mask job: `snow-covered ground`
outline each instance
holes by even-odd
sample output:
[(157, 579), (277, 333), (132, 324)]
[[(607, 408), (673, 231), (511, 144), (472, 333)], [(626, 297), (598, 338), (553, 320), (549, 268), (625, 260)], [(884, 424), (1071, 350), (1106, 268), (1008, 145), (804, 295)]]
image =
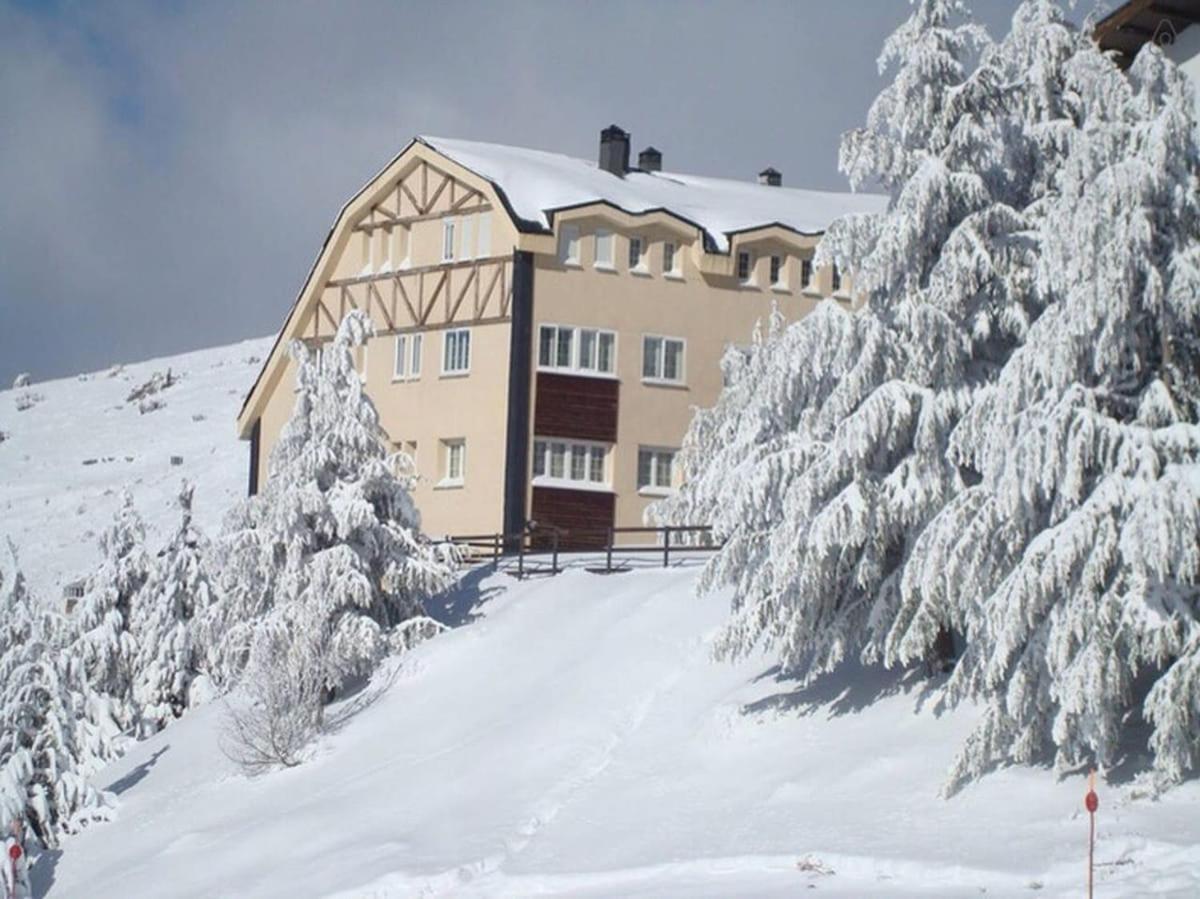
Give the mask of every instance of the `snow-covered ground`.
[[(121, 798), (119, 819), (68, 840), (62, 853), (38, 863), (37, 882), (57, 896), (454, 897), (783, 897), (814, 887), (822, 895), (863, 896), (1081, 895), (1087, 836), (1081, 776), (1060, 782), (1043, 769), (1002, 770), (949, 801), (937, 797), (940, 778), (974, 717), (969, 710), (938, 716), (919, 683), (896, 691), (875, 672), (857, 671), (805, 691), (776, 679), (763, 657), (731, 665), (711, 661), (710, 642), (726, 613), (725, 597), (694, 597), (695, 567), (602, 576), (577, 569), (557, 577), (522, 581), (477, 571), (445, 602), (444, 617), (466, 623), (387, 666), (334, 733), (323, 738), (307, 764), (254, 779), (244, 778), (220, 752), (222, 705), (200, 709), (133, 751), (104, 777)], [(1190, 783), (1155, 802), (1131, 784), (1101, 788), (1098, 853), (1100, 896), (1200, 895), (1200, 785)]]
[[(137, 748), (100, 778), (121, 797), (117, 820), (76, 836), (37, 862), (38, 896), (205, 897), (409, 896), (790, 897), (813, 887), (818, 894), (852, 896), (1081, 895), (1087, 832), (1082, 777), (1060, 781), (1043, 769), (999, 771), (948, 802), (936, 795), (948, 762), (974, 720), (971, 709), (940, 715), (920, 682), (901, 689), (875, 671), (852, 671), (805, 691), (776, 678), (764, 656), (729, 665), (712, 661), (709, 646), (727, 611), (727, 596), (694, 597), (695, 566), (602, 576), (576, 570), (554, 578), (516, 581), (503, 574), (474, 573), (445, 601), (440, 615), (459, 627), (387, 666), (368, 691), (343, 707), (344, 721), (301, 767), (247, 780), (220, 752), (222, 704), (201, 708)], [(0, 535), (14, 538), (33, 588), (51, 598), (97, 559), (94, 541), (127, 484), (150, 525), (152, 547), (175, 520), (170, 503), (182, 475), (195, 480), (199, 522), (210, 532), (245, 488), (247, 449), (233, 434), (233, 417), (269, 343), (261, 340), (129, 366), (122, 371), (32, 385), (41, 401), (18, 412), (18, 391), (0, 391)], [(1098, 896), (1200, 895), (1200, 783), (1191, 782), (1154, 801), (1136, 781), (1100, 789)], [(125, 400), (131, 390), (168, 366), (181, 380), (160, 394), (164, 407), (144, 414)]]
[[(235, 437), (235, 416), (272, 342), (266, 338), (124, 366), (113, 370), (35, 384), (26, 389), (0, 390), (0, 540), (10, 537), (17, 546), (23, 570), (34, 594), (49, 600), (59, 599), (64, 585), (88, 573), (100, 559), (95, 538), (117, 508), (121, 489), (127, 485), (148, 525), (151, 548), (155, 550), (179, 514), (173, 504), (182, 477), (197, 482), (195, 507), (198, 524), (213, 534), (225, 510), (247, 490), (248, 446)], [(128, 395), (155, 373), (169, 370), (179, 380), (152, 398), (162, 400), (162, 407), (142, 414), (137, 402), (126, 402)], [(29, 394), (40, 397), (30, 408), (18, 410), (18, 400)], [(172, 465), (171, 456), (181, 457), (181, 464)]]

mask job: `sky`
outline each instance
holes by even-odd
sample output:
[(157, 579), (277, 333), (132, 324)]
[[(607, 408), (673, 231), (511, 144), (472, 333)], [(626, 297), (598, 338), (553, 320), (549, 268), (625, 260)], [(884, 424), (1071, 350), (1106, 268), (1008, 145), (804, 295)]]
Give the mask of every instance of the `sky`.
[[(553, 150), (594, 159), (601, 127), (614, 122), (631, 131), (633, 152), (651, 143), (662, 151), (667, 170), (748, 179), (769, 164), (781, 170), (789, 186), (847, 190), (836, 164), (839, 135), (860, 123), (883, 83), (874, 64), (884, 38), (909, 12), (903, 0), (507, 2), (294, 2), (40, 3), (0, 0), (0, 385), (24, 371), (41, 380), (272, 333), (279, 328), (340, 206), (416, 134), (452, 136)], [(1011, 17), (1014, 0), (976, 0), (979, 20), (998, 35)]]

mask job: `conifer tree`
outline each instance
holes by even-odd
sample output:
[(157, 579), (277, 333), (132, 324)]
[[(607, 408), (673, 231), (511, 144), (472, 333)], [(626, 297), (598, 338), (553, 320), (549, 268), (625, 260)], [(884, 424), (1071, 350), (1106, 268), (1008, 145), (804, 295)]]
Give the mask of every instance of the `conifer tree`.
[(303, 634), (297, 645), (317, 647), (312, 664), (321, 667), (327, 689), (334, 690), (368, 671), (383, 654), (436, 631), (439, 626), (424, 614), (423, 599), (449, 582), (453, 570), (451, 557), (420, 534), (420, 519), (411, 497), (411, 478), (399, 479), (376, 411), (354, 366), (353, 350), (367, 341), (372, 329), (368, 317), (353, 311), (341, 324), (334, 339), (316, 355), (297, 342), (291, 349), (297, 366), (297, 406), (271, 455), (271, 475), (262, 492), (232, 515), (220, 550), (230, 583), (216, 612), (218, 620), (255, 622), (250, 627), (220, 626), (231, 637), (217, 654), (226, 682), (249, 661), (257, 628), (269, 628), (273, 635), (267, 643), (278, 650), (281, 633)]
[(133, 505), (132, 496), (126, 491), (112, 522), (100, 537), (101, 564), (88, 580), (85, 593), (75, 613), (78, 635), (71, 653), (72, 660), (81, 667), (81, 679), (87, 683), (87, 718), (95, 726), (96, 752), (106, 751), (105, 746), (118, 746), (117, 737), (122, 734), (132, 735), (137, 725), (137, 710), (133, 695), (137, 646), (131, 632), (135, 604), (148, 576), (149, 562), (145, 550), (145, 532), (142, 520)]
[(191, 686), (201, 671), (197, 627), (214, 599), (214, 589), (208, 569), (206, 541), (193, 522), (192, 511), (194, 487), (185, 481), (177, 498), (181, 516), (179, 527), (155, 560), (134, 612), (134, 630), (137, 646), (134, 668), (136, 675), (133, 692), (143, 733), (154, 732), (181, 715), (190, 703)]
[(828, 304), (727, 361), (728, 387), (714, 409), (697, 417), (685, 444), (686, 486), (655, 513), (669, 522), (690, 523), (706, 511), (726, 544), (706, 569), (703, 586), (733, 585), (736, 614), (724, 646), (735, 653), (767, 639), (778, 647), (785, 669), (811, 677), (851, 654), (897, 667), (930, 658), (951, 630), (965, 649), (946, 696), (985, 699), (986, 717), (954, 766), (952, 785), (1004, 759), (1029, 760), (1053, 748), (1061, 766), (1114, 759), (1140, 677), (1155, 679), (1141, 711), (1155, 726), (1152, 744), (1160, 771), (1169, 780), (1200, 764), (1196, 562), (1197, 331), (1196, 158), (1190, 94), (1181, 76), (1150, 46), (1126, 77), (1047, 0), (1026, 0), (1002, 42), (984, 42), (952, 0), (924, 0), (883, 49), (896, 74), (870, 111), (866, 128), (845, 137), (840, 162), (854, 184), (883, 186), (890, 199), (885, 213), (847, 218), (830, 227), (816, 258), (851, 271), (866, 306), (853, 314)]
[(83, 684), (73, 680), (67, 650), (71, 635), (68, 622), (55, 613), (37, 608), (25, 588), (12, 548), (8, 543), (8, 565), (0, 568), (0, 783), (0, 812), (6, 821), (19, 818), (27, 822), (44, 846), (55, 846), (60, 836), (111, 815), (112, 796), (93, 787), (88, 778), (106, 759), (93, 755), (84, 736), (85, 724), (80, 715)]

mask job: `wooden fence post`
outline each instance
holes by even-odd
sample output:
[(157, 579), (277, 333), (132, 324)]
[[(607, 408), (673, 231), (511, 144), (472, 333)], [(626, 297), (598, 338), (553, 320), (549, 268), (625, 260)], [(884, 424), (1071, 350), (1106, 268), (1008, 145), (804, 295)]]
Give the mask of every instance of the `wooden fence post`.
[(494, 570), (498, 570), (498, 568), (500, 557), (500, 550), (502, 539), (501, 535), (498, 533), (494, 535), (493, 544), (493, 564)]
[(607, 530), (606, 565), (606, 573), (612, 573), (612, 559), (614, 536), (614, 528), (610, 525)]
[(663, 564), (664, 568), (669, 567), (670, 548), (671, 526), (667, 526), (663, 528), (664, 534), (664, 539)]

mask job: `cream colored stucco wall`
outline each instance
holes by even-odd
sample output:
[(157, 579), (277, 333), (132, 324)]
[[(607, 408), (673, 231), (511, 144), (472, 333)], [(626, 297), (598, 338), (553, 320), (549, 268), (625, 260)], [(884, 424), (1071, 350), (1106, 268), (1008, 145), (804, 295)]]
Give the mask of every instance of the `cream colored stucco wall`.
[[(537, 368), (537, 329), (540, 324), (565, 324), (606, 329), (617, 332), (616, 375), (620, 382), (617, 443), (608, 460), (612, 488), (616, 494), (616, 527), (643, 526), (645, 509), (659, 496), (639, 494), (637, 486), (638, 447), (679, 448), (696, 408), (714, 405), (722, 387), (720, 361), (728, 345), (748, 345), (757, 322), (767, 319), (774, 303), (788, 320), (798, 319), (823, 301), (849, 303), (849, 278), (844, 278), (841, 298), (823, 300), (830, 292), (830, 272), (818, 269), (813, 287), (800, 289), (800, 257), (813, 251), (818, 239), (791, 236), (788, 242), (768, 238), (733, 244), (733, 256), (741, 248), (755, 253), (755, 286), (741, 285), (735, 277), (702, 275), (695, 261), (702, 254), (685, 243), (678, 252), (683, 260), (682, 279), (669, 278), (662, 272), (663, 240), (681, 241), (677, 233), (657, 226), (617, 232), (611, 220), (601, 217), (577, 217), (569, 220), (581, 230), (580, 265), (561, 264), (556, 253), (535, 255), (533, 367)], [(685, 384), (670, 387), (642, 382), (642, 339), (645, 334), (685, 339)], [(593, 234), (597, 227), (615, 231), (614, 272), (595, 268)], [(647, 275), (628, 271), (629, 237), (636, 234), (648, 243)], [(787, 290), (776, 290), (767, 284), (771, 254), (784, 256)], [(531, 438), (563, 436), (531, 433)]]
[[(425, 531), (433, 535), (495, 532), (502, 524), (511, 322), (494, 320), (499, 314), (498, 291), (484, 313), (487, 324), (474, 321), (474, 291), (470, 288), (455, 312), (449, 313), (459, 290), (455, 287), (448, 303), (444, 293), (433, 306), (423, 326), (401, 309), (391, 328), (373, 305), (370, 312), (378, 334), (368, 342), (366, 357), (366, 389), (379, 411), (382, 425), (397, 450), (415, 440), (418, 481), (414, 494)], [(479, 201), (469, 205), (477, 233), (479, 214), (490, 219), (490, 249), (482, 265), (481, 285), (490, 285), (495, 260), (510, 260), (518, 239), (517, 231), (499, 207), (490, 185), (418, 144), (379, 178), (377, 184), (350, 206), (304, 292), (292, 328), (267, 364), (261, 389), (250, 397), (260, 416), (259, 485), (266, 484), (271, 451), (294, 408), (294, 364), (285, 360), (287, 338), (310, 335), (321, 297), (334, 309), (339, 289), (327, 287), (330, 281), (359, 278), (373, 271), (367, 263), (374, 262), (379, 293), (390, 297), (389, 268), (403, 261), (408, 269), (442, 265), (443, 218), (461, 220), (464, 214), (448, 211), (448, 191), (436, 209), (414, 221), (365, 231), (355, 227), (370, 219), (372, 205), (393, 197), (396, 182), (412, 175), (414, 167), (425, 161), (455, 176), (456, 184), (484, 193), (489, 207), (481, 213)], [(442, 375), (443, 335), (448, 327), (468, 327), (471, 332), (471, 363), (468, 375)], [(424, 336), (419, 378), (394, 379), (396, 335), (419, 332)], [(441, 486), (444, 462), (442, 441), (463, 440), (466, 445), (466, 472), (461, 486)], [(356, 284), (357, 301), (361, 304), (366, 285)], [(436, 270), (425, 279), (429, 291), (437, 278)], [(464, 270), (460, 261), (455, 283), (461, 283)], [(317, 319), (321, 332), (328, 332), (328, 322)], [(505, 278), (511, 291), (511, 263)], [(411, 281), (408, 294), (416, 301)], [(246, 413), (243, 428), (253, 419)]]
[[(393, 381), (392, 377), (396, 335), (374, 338), (369, 347), (367, 389), (381, 414), (381, 424), (397, 446), (416, 440), (418, 482), (414, 496), (426, 532), (432, 535), (490, 534), (501, 529), (502, 521), (509, 360), (510, 322), (471, 327), (471, 364), (468, 376), (440, 374), (443, 330), (424, 332), (423, 361), (419, 380)], [(438, 486), (443, 474), (442, 440), (465, 439), (466, 461), (464, 484), (454, 487)]]

